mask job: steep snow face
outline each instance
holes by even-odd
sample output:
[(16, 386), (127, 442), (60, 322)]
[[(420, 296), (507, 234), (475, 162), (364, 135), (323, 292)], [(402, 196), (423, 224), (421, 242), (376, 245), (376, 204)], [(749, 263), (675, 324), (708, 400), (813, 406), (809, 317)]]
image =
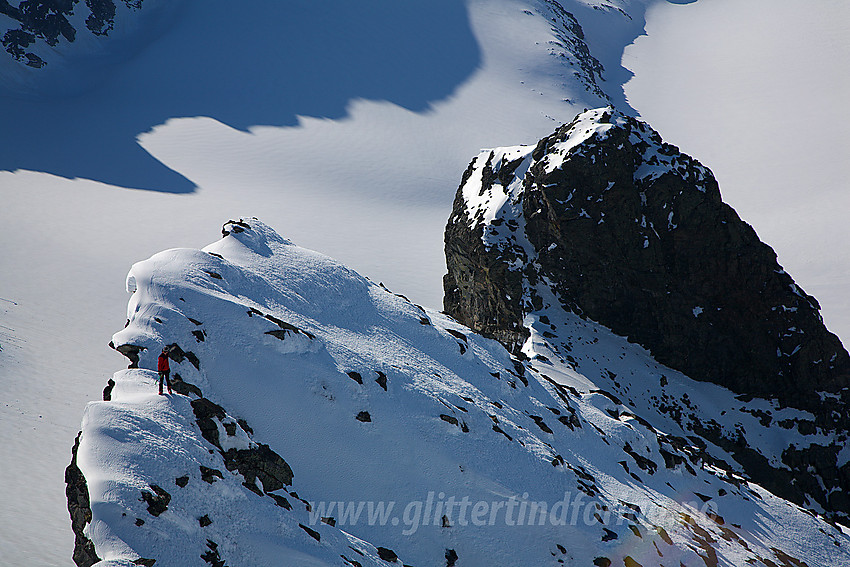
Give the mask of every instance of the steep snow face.
[[(421, 565), (693, 564), (740, 565), (750, 562), (837, 564), (850, 561), (850, 540), (832, 526), (747, 481), (687, 439), (652, 427), (614, 396), (594, 386), (596, 374), (583, 375), (563, 365), (545, 373), (511, 356), (497, 342), (480, 337), (442, 314), (415, 305), (323, 255), (299, 248), (254, 218), (226, 223), (224, 238), (202, 249), (169, 249), (133, 266), (127, 279), (134, 282), (126, 327), (113, 336), (114, 347), (129, 353), (139, 368), (117, 372), (111, 400), (87, 405), (77, 459), (91, 494), (92, 522), (84, 529), (99, 556), (113, 566), (144, 558), (164, 564), (190, 564), (203, 556), (230, 564), (275, 565), (285, 563), (328, 565), (399, 563)], [(227, 456), (265, 444), (292, 468), (283, 485), (228, 464)], [(172, 368), (182, 394), (156, 395), (156, 356), (166, 343), (180, 346)], [(634, 345), (606, 344), (602, 352), (646, 359)], [(598, 329), (575, 327), (573, 339), (594, 343)]]

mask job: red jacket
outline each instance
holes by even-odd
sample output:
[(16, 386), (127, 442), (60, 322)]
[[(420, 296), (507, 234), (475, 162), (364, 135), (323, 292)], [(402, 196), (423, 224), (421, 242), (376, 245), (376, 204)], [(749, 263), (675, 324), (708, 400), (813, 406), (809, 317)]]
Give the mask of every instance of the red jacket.
[(158, 360), (158, 372), (169, 372), (169, 367), (168, 356), (165, 354), (160, 354)]

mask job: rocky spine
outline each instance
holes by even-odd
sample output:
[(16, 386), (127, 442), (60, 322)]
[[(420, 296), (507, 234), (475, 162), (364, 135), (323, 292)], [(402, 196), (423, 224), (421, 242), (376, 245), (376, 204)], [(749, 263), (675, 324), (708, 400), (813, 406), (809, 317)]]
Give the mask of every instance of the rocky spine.
[(85, 527), (92, 521), (89, 493), (86, 479), (77, 465), (77, 452), (79, 447), (81, 432), (77, 435), (72, 451), (72, 460), (65, 472), (66, 494), (72, 529), (75, 535), (75, 545), (73, 553), (73, 560), (78, 567), (88, 567), (102, 560), (95, 553), (94, 543), (85, 535)]

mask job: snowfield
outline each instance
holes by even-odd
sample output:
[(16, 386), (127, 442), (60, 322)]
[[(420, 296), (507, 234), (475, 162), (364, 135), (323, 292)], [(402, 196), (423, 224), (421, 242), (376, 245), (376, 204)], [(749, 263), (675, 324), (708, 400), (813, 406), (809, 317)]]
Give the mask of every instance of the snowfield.
[(625, 50), (622, 63), (636, 74), (624, 86), (630, 105), (666, 139), (709, 166), (717, 177), (724, 199), (777, 251), (780, 262), (820, 301), (828, 328), (847, 341), (850, 336), (850, 303), (847, 292), (850, 275), (850, 237), (845, 219), (850, 203), (845, 163), (850, 151), (842, 109), (850, 93), (850, 69), (838, 62), (850, 59), (850, 4), (839, 0), (818, 1), (816, 10), (806, 2), (758, 0), (717, 0), (682, 5), (660, 2), (648, 9), (646, 34)]
[[(109, 39), (80, 35), (76, 43), (38, 51), (49, 63), (41, 76), (0, 56), (0, 223), (0, 381), (4, 398), (0, 404), (0, 485), (7, 487), (0, 517), (0, 557), (11, 564), (70, 566), (73, 543), (61, 480), (84, 403), (97, 398), (107, 378), (127, 361), (105, 345), (124, 321), (124, 278), (131, 261), (177, 246), (198, 249), (210, 240), (210, 230), (236, 211), (260, 215), (296, 242), (324, 252), (427, 307), (440, 307), (444, 264), (441, 236), (462, 171), (482, 147), (532, 143), (583, 109), (608, 104), (598, 93), (588, 92), (564, 26), (550, 24), (554, 6), (542, 0), (479, 0), (412, 3), (404, 10), (392, 1), (355, 6), (343, 1), (325, 3), (321, 11), (262, 1), (248, 7), (222, 1), (146, 2), (137, 15), (120, 7), (115, 32)], [(842, 146), (814, 144), (811, 136), (782, 134), (766, 129), (776, 117), (807, 114), (789, 108), (779, 94), (792, 91), (807, 102), (811, 93), (846, 93), (846, 5), (839, 0), (817, 3), (790, 1), (768, 8), (755, 0), (672, 5), (666, 2), (572, 0), (561, 3), (580, 21), (590, 53), (605, 69), (595, 82), (620, 111), (639, 112), (666, 136), (715, 170), (728, 201), (742, 210), (803, 286), (821, 300), (831, 330), (847, 336), (845, 230), (841, 221)], [(735, 21), (743, 41), (710, 43), (724, 48), (721, 66), (729, 66), (747, 53), (778, 50), (793, 38), (812, 40), (795, 46), (795, 74), (822, 60), (830, 72), (805, 75), (811, 89), (802, 93), (739, 73), (712, 79), (723, 83), (702, 89), (710, 95), (736, 85), (751, 89), (723, 102), (725, 115), (694, 110), (695, 92), (670, 101), (660, 80), (663, 53), (682, 53), (689, 65), (671, 73), (685, 85), (705, 74), (703, 32), (724, 36)], [(748, 167), (727, 170), (715, 152), (789, 137), (805, 163), (796, 169), (824, 173), (806, 192), (813, 200), (773, 199), (771, 183), (737, 183)], [(794, 132), (846, 130), (839, 104), (827, 101), (809, 122), (795, 125)], [(758, 151), (746, 160), (763, 171), (801, 162)], [(738, 130), (730, 128), (756, 108), (770, 108), (769, 116)], [(674, 132), (655, 107), (656, 101), (680, 125), (704, 124), (690, 132)], [(116, 394), (128, 393), (133, 379), (145, 390), (150, 375), (130, 372)], [(650, 46), (665, 30), (689, 30), (660, 49)], [(624, 48), (643, 32), (648, 6), (648, 35), (622, 60)], [(830, 42), (816, 40), (825, 20), (831, 23)], [(692, 148), (695, 133), (713, 146)], [(722, 118), (726, 128), (717, 136), (710, 126)], [(690, 17), (691, 11), (712, 9), (711, 17)], [(771, 26), (762, 25), (765, 13), (776, 14)], [(771, 76), (789, 76), (778, 63)], [(637, 76), (624, 93), (632, 69)]]

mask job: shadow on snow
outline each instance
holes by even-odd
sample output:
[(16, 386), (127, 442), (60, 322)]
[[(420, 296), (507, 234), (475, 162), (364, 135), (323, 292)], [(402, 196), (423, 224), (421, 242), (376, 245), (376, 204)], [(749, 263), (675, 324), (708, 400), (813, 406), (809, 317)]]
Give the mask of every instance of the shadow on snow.
[(147, 18), (143, 41), (109, 40), (104, 45), (113, 51), (75, 62), (72, 43), (66, 68), (56, 69), (62, 63), (54, 58), (48, 65), (54, 84), (41, 80), (39, 95), (6, 94), (0, 101), (0, 170), (32, 169), (68, 178), (86, 178), (122, 187), (172, 192), (191, 192), (195, 185), (151, 156), (136, 143), (136, 136), (174, 117), (208, 116), (242, 131), (254, 125), (293, 126), (298, 115), (337, 119), (344, 116), (348, 102), (356, 98), (389, 101), (413, 111), (424, 111), (432, 103), (448, 96), (480, 65), (480, 54), (463, 4), (454, 0), (431, 0), (424, 2), (325, 0), (319, 10), (314, 3), (257, 0), (248, 2), (186, 0), (180, 7), (154, 17), (144, 10), (137, 16)]

